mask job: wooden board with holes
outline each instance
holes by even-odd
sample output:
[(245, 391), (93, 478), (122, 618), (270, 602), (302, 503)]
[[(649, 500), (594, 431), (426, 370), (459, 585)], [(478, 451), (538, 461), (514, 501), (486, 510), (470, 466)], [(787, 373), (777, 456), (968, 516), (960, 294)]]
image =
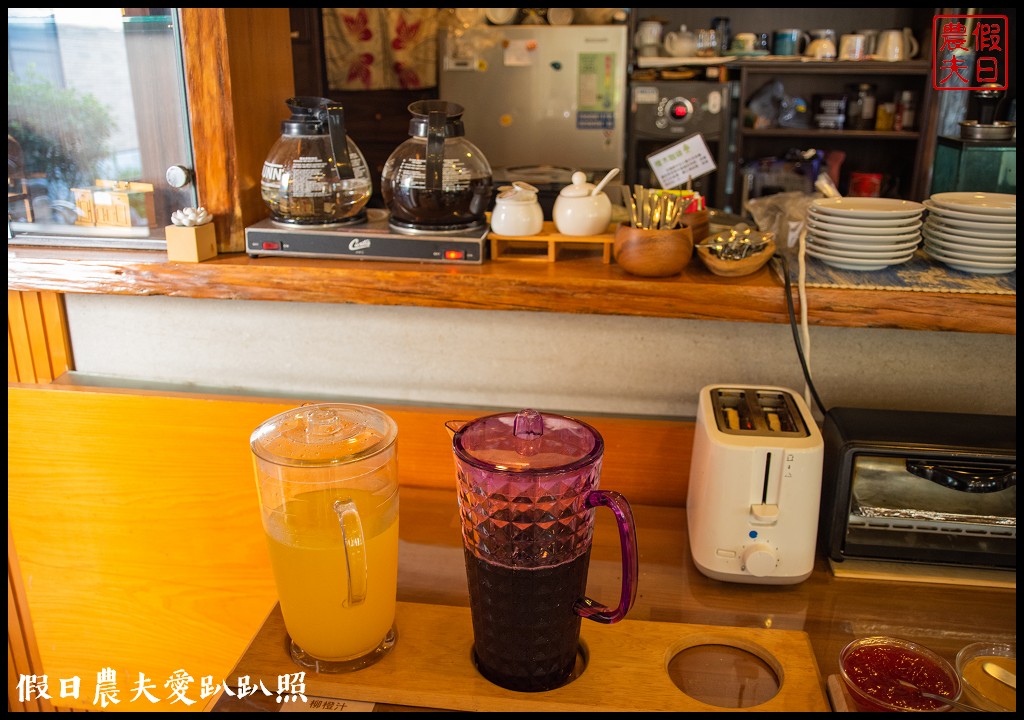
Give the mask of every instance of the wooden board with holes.
[[(795, 631), (626, 620), (610, 626), (584, 621), (580, 639), (588, 662), (581, 674), (567, 685), (547, 692), (525, 693), (506, 690), (484, 679), (472, 665), (472, 620), (467, 607), (399, 602), (396, 620), (398, 639), (394, 649), (376, 664), (352, 673), (336, 675), (309, 673), (304, 676), (307, 695), (426, 708), (471, 711), (711, 711), (724, 709), (692, 698), (675, 686), (667, 670), (669, 660), (683, 650), (702, 645), (728, 645), (754, 654), (770, 666), (780, 680), (778, 692), (768, 701), (745, 709), (753, 711), (828, 711), (830, 707), (807, 633)], [(229, 677), (250, 677), (250, 682), (276, 686), (278, 676), (298, 671), (287, 652), (288, 641), (280, 609), (276, 606)]]

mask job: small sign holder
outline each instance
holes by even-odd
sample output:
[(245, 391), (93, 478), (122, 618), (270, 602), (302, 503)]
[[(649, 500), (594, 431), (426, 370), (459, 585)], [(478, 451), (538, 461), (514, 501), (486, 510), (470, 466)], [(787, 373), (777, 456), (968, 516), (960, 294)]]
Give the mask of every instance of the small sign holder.
[(717, 168), (712, 155), (701, 133), (696, 133), (646, 156), (648, 165), (663, 189), (675, 189), (685, 184), (689, 187), (693, 180), (715, 171)]

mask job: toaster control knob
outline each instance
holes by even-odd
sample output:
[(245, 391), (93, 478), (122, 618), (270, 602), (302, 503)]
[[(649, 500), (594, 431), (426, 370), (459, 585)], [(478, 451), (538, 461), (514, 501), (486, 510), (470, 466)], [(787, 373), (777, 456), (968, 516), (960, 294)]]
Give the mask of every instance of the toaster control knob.
[(741, 557), (743, 565), (748, 573), (756, 577), (765, 577), (771, 575), (775, 570), (778, 560), (775, 550), (771, 547), (765, 544), (756, 544), (749, 547), (744, 550)]

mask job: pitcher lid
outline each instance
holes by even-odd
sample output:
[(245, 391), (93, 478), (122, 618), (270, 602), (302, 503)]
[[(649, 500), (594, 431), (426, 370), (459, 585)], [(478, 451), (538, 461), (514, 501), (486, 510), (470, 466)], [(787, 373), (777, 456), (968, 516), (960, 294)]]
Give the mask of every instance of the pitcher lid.
[(250, 441), (252, 452), (261, 459), (280, 465), (296, 467), (320, 467), (337, 465), (364, 460), (388, 449), (394, 444), (397, 436), (397, 425), (387, 414), (367, 406), (338, 403), (306, 404), (279, 414), (265, 421), (252, 433)]
[(588, 424), (573, 418), (525, 409), (518, 412), (508, 412), (483, 417), (468, 423), (458, 430), (453, 437), (454, 450), (460, 459), (478, 468), (491, 472), (522, 473), (557, 473), (571, 471), (593, 464), (602, 457), (604, 446), (603, 439), (598, 431)]

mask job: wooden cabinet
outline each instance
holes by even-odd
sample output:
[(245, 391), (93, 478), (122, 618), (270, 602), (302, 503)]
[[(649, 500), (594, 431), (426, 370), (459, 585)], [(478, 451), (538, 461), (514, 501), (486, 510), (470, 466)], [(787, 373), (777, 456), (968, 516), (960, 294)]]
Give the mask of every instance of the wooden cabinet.
[[(738, 75), (739, 89), (736, 147), (740, 176), (738, 185), (744, 198), (768, 193), (750, 185), (753, 173), (744, 173), (742, 169), (762, 158), (783, 157), (792, 149), (845, 152), (839, 183), (840, 192), (846, 193), (850, 172), (882, 173), (885, 178), (886, 194), (915, 201), (926, 199), (929, 195), (936, 134), (936, 110), (931, 81), (931, 67), (927, 61), (893, 63), (875, 62), (805, 62), (796, 60), (736, 62), (728, 67)], [(859, 82), (873, 85), (878, 104), (894, 102), (901, 92), (910, 91), (916, 101), (914, 125), (902, 130), (851, 129), (849, 121), (842, 129), (817, 129), (813, 116), (815, 95), (844, 94), (852, 98)], [(750, 118), (750, 101), (763, 86), (776, 80), (781, 83), (787, 96), (806, 100), (809, 128), (753, 127)]]

